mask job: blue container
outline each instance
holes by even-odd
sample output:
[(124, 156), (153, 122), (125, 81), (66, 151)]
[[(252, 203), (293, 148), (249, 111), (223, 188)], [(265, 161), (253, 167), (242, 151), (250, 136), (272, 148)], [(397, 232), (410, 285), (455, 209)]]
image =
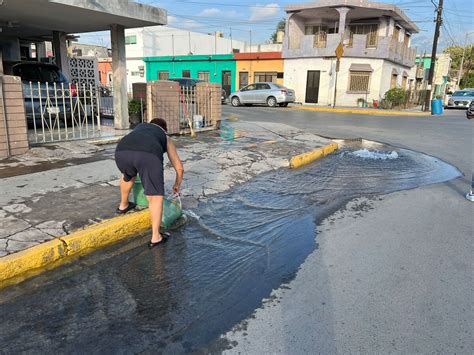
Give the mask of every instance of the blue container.
[(443, 101), (440, 99), (435, 99), (431, 101), (431, 114), (434, 115), (441, 115), (443, 112)]

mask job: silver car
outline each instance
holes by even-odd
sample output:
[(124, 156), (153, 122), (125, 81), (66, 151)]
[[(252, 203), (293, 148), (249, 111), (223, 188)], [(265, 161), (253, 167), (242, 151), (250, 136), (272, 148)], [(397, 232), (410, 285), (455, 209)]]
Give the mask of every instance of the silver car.
[(229, 97), (230, 103), (235, 107), (239, 106), (242, 104), (265, 104), (270, 107), (274, 107), (278, 105), (285, 108), (290, 103), (295, 101), (295, 91), (278, 84), (269, 82), (259, 82), (247, 86), (236, 92), (231, 93)]
[(447, 108), (469, 108), (470, 104), (474, 99), (474, 89), (465, 89), (454, 92), (448, 102)]

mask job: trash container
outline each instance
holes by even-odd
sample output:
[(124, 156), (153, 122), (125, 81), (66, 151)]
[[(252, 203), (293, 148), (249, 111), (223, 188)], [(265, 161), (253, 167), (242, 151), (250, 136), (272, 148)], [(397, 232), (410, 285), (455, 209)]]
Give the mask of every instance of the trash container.
[(441, 115), (443, 112), (443, 101), (440, 99), (435, 99), (431, 101), (431, 114), (434, 115)]
[(220, 136), (221, 138), (225, 140), (230, 141), (235, 139), (235, 128), (230, 125), (227, 121), (223, 121), (222, 123), (221, 121)]

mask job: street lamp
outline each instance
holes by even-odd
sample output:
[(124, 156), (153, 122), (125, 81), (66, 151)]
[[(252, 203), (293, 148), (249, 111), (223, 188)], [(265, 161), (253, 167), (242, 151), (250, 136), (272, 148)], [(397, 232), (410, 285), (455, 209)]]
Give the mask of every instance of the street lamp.
[(474, 32), (467, 32), (465, 35), (465, 41), (463, 49), (463, 53), (461, 61), (460, 67), (456, 84), (456, 88), (459, 89), (459, 86), (462, 75), (462, 72), (465, 55), (467, 44), (467, 42), (468, 36), (474, 34)]

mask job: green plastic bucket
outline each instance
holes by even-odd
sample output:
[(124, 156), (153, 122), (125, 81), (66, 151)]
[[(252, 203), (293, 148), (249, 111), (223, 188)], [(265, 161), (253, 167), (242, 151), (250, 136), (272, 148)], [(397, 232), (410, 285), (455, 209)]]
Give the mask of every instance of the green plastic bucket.
[(148, 207), (148, 201), (144, 193), (144, 189), (141, 181), (139, 176), (137, 176), (133, 187), (133, 191), (134, 201), (138, 206), (143, 207)]
[(230, 125), (230, 124), (226, 122), (222, 122), (220, 130), (220, 137), (224, 140), (230, 141), (235, 139), (235, 128)]
[[(163, 206), (163, 212), (161, 226), (162, 228), (167, 229), (171, 227), (183, 214), (181, 201), (179, 195), (172, 195), (164, 199)], [(141, 207), (148, 207), (148, 201), (144, 193), (144, 189), (141, 180), (137, 175), (133, 188), (133, 192), (134, 200), (137, 205)]]

